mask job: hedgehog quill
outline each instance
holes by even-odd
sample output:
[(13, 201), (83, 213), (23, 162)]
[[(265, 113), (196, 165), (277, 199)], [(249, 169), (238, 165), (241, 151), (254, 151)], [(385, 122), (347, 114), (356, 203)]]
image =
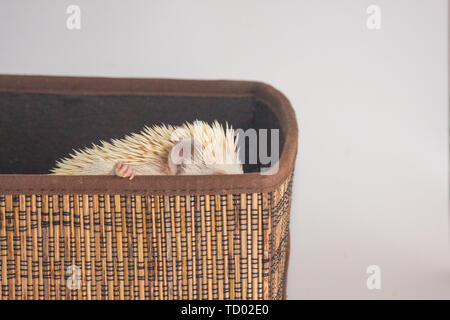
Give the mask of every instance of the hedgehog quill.
[(180, 126), (162, 125), (144, 128), (140, 133), (133, 133), (121, 139), (113, 139), (109, 142), (101, 141), (99, 145), (94, 144), (90, 147), (75, 151), (67, 157), (57, 161), (56, 167), (51, 170), (51, 174), (58, 175), (114, 175), (132, 180), (137, 175), (191, 175), (214, 174), (243, 174), (242, 164), (239, 158), (238, 140), (235, 136), (233, 128), (226, 126), (225, 128), (216, 121), (211, 124), (197, 120), (192, 123), (186, 123)]

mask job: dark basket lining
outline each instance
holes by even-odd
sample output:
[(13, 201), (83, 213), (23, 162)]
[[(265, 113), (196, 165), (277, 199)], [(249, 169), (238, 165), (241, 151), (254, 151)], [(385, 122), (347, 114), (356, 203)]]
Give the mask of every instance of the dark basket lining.
[[(232, 97), (137, 95), (116, 94), (110, 95), (59, 94), (16, 92), (0, 92), (0, 161), (0, 174), (47, 174), (57, 160), (68, 155), (72, 150), (89, 146), (102, 140), (108, 141), (113, 138), (121, 138), (130, 133), (140, 131), (145, 125), (150, 126), (154, 124), (170, 124), (177, 125), (197, 119), (209, 122), (217, 120), (223, 124), (231, 124), (234, 128), (249, 129), (269, 129), (280, 128), (279, 120), (264, 103), (252, 96)], [(245, 172), (259, 171), (261, 164), (243, 166)], [(284, 142), (283, 132), (280, 131), (280, 155)]]

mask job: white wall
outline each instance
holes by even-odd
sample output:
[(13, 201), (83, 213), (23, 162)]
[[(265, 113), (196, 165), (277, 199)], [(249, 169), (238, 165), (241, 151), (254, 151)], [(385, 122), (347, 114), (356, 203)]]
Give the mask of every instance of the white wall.
[[(82, 0), (46, 1), (2, 0), (0, 4), (0, 73), (25, 74), (225, 79), (244, 79), (265, 81), (283, 91), (295, 107), (300, 127), (300, 146), (296, 172), (292, 210), (292, 244), (288, 291), (289, 298), (450, 298), (449, 226), (448, 221), (448, 8), (445, 0), (393, 0), (224, 1), (94, 1)], [(66, 27), (66, 9), (69, 4), (78, 4), (82, 9), (81, 30), (69, 31)], [(366, 267), (372, 264), (380, 265), (382, 273), (382, 289), (370, 291), (366, 287)], [(382, 11), (381, 30), (368, 30), (366, 8), (371, 4), (378, 4)]]

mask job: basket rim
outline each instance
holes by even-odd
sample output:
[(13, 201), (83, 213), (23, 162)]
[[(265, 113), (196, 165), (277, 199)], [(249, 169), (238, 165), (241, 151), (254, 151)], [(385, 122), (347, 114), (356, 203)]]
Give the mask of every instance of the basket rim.
[(158, 194), (167, 195), (248, 193), (271, 192), (284, 182), (293, 171), (297, 152), (298, 128), (295, 112), (287, 98), (279, 91), (270, 85), (260, 81), (224, 80), (202, 80), (147, 78), (125, 78), (11, 75), (0, 75), (0, 92), (96, 95), (136, 95), (212, 97), (254, 97), (262, 101), (277, 116), (285, 138), (284, 148), (281, 153), (278, 172), (272, 175), (266, 175), (256, 172), (234, 175), (139, 176), (130, 181), (112, 176), (59, 176), (40, 174), (0, 174), (0, 194)]

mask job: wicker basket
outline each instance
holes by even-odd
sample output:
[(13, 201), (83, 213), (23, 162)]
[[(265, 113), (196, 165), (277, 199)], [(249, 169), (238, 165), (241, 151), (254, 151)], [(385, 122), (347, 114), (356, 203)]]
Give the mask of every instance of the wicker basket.
[[(289, 247), (289, 218), (292, 177), (297, 147), (297, 126), (294, 113), (288, 101), (279, 91), (262, 83), (239, 81), (205, 81), (183, 80), (82, 78), (23, 76), (0, 76), (0, 246), (0, 298), (8, 299), (281, 299), (286, 297), (286, 282)], [(140, 130), (149, 118), (154, 123), (180, 123), (197, 119), (209, 121), (217, 119), (230, 123), (236, 128), (279, 128), (282, 147), (278, 173), (264, 176), (258, 172), (259, 165), (247, 165), (243, 175), (173, 176), (138, 176), (131, 181), (110, 176), (51, 176), (46, 174), (57, 159), (70, 153), (72, 149)]]

